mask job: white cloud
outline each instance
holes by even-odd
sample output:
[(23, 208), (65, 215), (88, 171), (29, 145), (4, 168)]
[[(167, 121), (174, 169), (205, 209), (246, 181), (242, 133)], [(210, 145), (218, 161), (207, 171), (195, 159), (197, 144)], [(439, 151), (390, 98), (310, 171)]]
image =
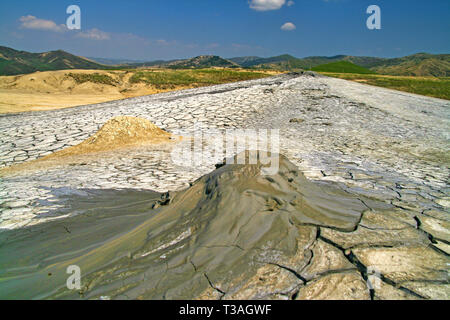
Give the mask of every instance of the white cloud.
[(62, 32), (67, 30), (66, 26), (64, 24), (58, 25), (53, 21), (49, 20), (42, 19), (36, 18), (37, 17), (30, 15), (26, 15), (28, 16), (22, 16), (19, 20), (21, 23), (21, 28), (27, 29), (40, 30), (50, 31), (57, 32)]
[(77, 37), (94, 40), (108, 40), (111, 38), (110, 37), (109, 33), (100, 30), (98, 29), (95, 28), (77, 33), (76, 37)]
[(287, 6), (290, 7), (294, 5), (295, 3), (295, 2), (291, 0), (287, 2)]
[(281, 30), (286, 31), (292, 31), (296, 29), (296, 27), (293, 23), (289, 22), (286, 23), (281, 26)]
[(277, 10), (281, 8), (286, 2), (286, 0), (250, 0), (249, 5), (250, 3), (250, 8), (257, 11), (262, 11)]

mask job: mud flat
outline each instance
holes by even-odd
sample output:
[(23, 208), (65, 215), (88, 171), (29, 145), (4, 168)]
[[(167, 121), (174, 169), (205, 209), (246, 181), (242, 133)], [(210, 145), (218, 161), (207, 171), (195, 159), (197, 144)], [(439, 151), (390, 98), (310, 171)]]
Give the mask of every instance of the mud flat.
[[(77, 145), (91, 137), (111, 118), (124, 115), (144, 118), (173, 135), (195, 130), (198, 123), (217, 130), (280, 128), (281, 171), (272, 179), (253, 174), (258, 166), (214, 166), (220, 159), (210, 158), (198, 166), (177, 167), (171, 160), (169, 144), (102, 153), (85, 161), (31, 172), (2, 176), (0, 192), (0, 293), (13, 297), (104, 299), (152, 298), (275, 299), (449, 299), (448, 275), (450, 230), (449, 148), (450, 102), (340, 80), (310, 75), (289, 74), (264, 79), (137, 98), (78, 108), (0, 117), (0, 167), (19, 165)], [(65, 290), (66, 266), (78, 263), (84, 272), (82, 293)]]
[[(94, 70), (68, 70), (37, 72), (30, 74), (11, 76), (0, 76), (0, 114), (21, 112), (50, 110), (87, 105), (171, 91), (192, 88), (219, 83), (231, 82), (240, 79), (252, 79), (264, 77), (271, 74), (278, 74), (278, 72), (268, 71), (258, 72), (250, 72), (243, 70), (228, 70), (229, 74), (228, 78), (220, 74), (220, 69), (210, 68), (206, 72), (191, 70), (175, 70), (159, 69), (116, 71)], [(159, 74), (165, 74), (169, 80), (162, 76), (163, 80), (168, 82), (161, 85), (161, 79), (155, 79), (147, 81), (136, 80), (135, 76), (149, 74), (155, 78)], [(180, 81), (184, 74), (189, 74), (194, 73), (190, 81)], [(208, 73), (216, 71), (215, 77)]]

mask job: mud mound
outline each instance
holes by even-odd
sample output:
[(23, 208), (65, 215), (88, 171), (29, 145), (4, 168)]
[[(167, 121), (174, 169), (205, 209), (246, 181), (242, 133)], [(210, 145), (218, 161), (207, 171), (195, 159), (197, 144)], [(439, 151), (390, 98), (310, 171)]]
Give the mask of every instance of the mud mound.
[[(310, 247), (317, 240), (318, 226), (326, 226), (337, 230), (350, 231), (355, 229), (365, 208), (360, 200), (330, 185), (317, 185), (310, 182), (284, 157), (280, 155), (278, 173), (271, 176), (261, 175), (262, 164), (248, 165), (225, 164), (196, 181), (189, 189), (172, 194), (161, 194), (143, 191), (85, 190), (85, 196), (68, 196), (64, 199), (64, 208), (58, 214), (78, 212), (77, 216), (30, 227), (28, 232), (12, 230), (0, 234), (0, 266), (3, 271), (0, 297), (19, 298), (80, 298), (84, 299), (104, 297), (137, 299), (224, 298), (276, 298), (280, 295), (291, 296), (301, 283), (301, 279), (293, 275), (307, 265), (311, 258)], [(66, 288), (66, 269), (68, 265), (80, 266), (83, 276), (81, 293)]]
[(81, 156), (99, 152), (105, 152), (123, 148), (129, 148), (139, 146), (151, 145), (170, 142), (174, 137), (169, 133), (161, 129), (146, 119), (128, 116), (118, 116), (107, 121), (95, 134), (79, 144), (53, 153), (42, 158), (16, 165), (0, 170), (0, 174), (7, 174), (16, 172), (22, 170), (27, 170), (42, 169), (52, 165), (64, 164), (66, 162), (75, 162)]
[(81, 154), (116, 149), (130, 146), (166, 142), (170, 140), (171, 134), (161, 129), (146, 119), (127, 116), (118, 116), (108, 121), (100, 128), (98, 132), (80, 144), (57, 152), (49, 156), (50, 157)]

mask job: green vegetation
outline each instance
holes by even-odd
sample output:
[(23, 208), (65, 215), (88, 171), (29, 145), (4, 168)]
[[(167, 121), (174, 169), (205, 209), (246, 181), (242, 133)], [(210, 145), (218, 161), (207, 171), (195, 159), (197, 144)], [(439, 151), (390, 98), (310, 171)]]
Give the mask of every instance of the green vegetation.
[(186, 60), (182, 60), (169, 63), (166, 66), (169, 68), (176, 69), (201, 68), (218, 67), (237, 68), (240, 66), (235, 63), (229, 60), (224, 59), (218, 56), (200, 56)]
[(434, 55), (422, 53), (400, 58), (392, 59), (387, 59), (383, 64), (375, 66), (371, 69), (380, 74), (407, 76), (425, 76), (446, 77), (450, 77), (450, 55)]
[[(329, 57), (323, 56), (313, 56), (299, 59), (289, 55), (283, 55), (267, 58), (253, 57), (255, 56), (245, 57), (239, 57), (228, 59), (244, 67), (258, 69), (270, 69), (290, 71), (294, 71), (300, 69), (305, 69), (309, 70), (318, 66), (335, 62), (341, 62), (346, 61), (364, 68), (369, 69), (375, 73), (382, 74), (406, 76), (425, 76), (446, 77), (450, 76), (450, 54), (440, 54), (436, 55), (432, 54), (420, 53), (400, 58), (384, 58), (357, 56), (339, 55)], [(342, 72), (338, 70), (333, 72)]]
[(359, 74), (337, 73), (323, 73), (325, 75), (343, 79), (355, 81), (371, 85), (403, 91), (433, 97), (450, 100), (450, 77), (411, 77), (395, 76), (379, 75)]
[(286, 71), (299, 71), (305, 69), (305, 65), (302, 60), (294, 57), (290, 55), (281, 55), (277, 56), (268, 58), (261, 58), (253, 57), (241, 59), (242, 58), (234, 58), (230, 60), (235, 61), (243, 61), (241, 66), (254, 69)]
[(130, 83), (137, 83), (142, 82), (153, 85), (155, 88), (162, 89), (168, 89), (173, 88), (176, 86), (201, 86), (210, 85), (261, 78), (269, 76), (269, 75), (263, 73), (224, 69), (195, 69), (189, 70), (149, 70), (136, 72), (130, 79)]
[(117, 85), (117, 81), (108, 75), (104, 74), (95, 73), (91, 74), (75, 73), (70, 73), (67, 75), (74, 79), (77, 83), (77, 84), (81, 84), (86, 82), (90, 82), (100, 84), (112, 85), (113, 86)]
[(322, 72), (348, 73), (366, 74), (370, 74), (375, 73), (363, 67), (359, 66), (347, 61), (336, 61), (338, 62), (334, 62), (317, 66), (312, 68), (313, 71)]
[(70, 69), (102, 69), (104, 66), (84, 58), (76, 56), (60, 50), (42, 53), (32, 53), (23, 51), (19, 51), (6, 47), (0, 46), (0, 75), (10, 75), (25, 74), (40, 71), (48, 71)]
[[(0, 75), (11, 75), (31, 73), (37, 71), (45, 71), (75, 69), (121, 70), (145, 68), (151, 67), (168, 69), (202, 69), (214, 67), (232, 68), (245, 68), (257, 70), (297, 71), (304, 70), (318, 70), (322, 72), (353, 73), (367, 74), (372, 73), (403, 76), (419, 76), (450, 77), (450, 54), (434, 54), (420, 53), (404, 57), (394, 58), (386, 58), (340, 55), (328, 57), (324, 56), (313, 56), (300, 59), (287, 54), (265, 58), (255, 56), (239, 57), (227, 59), (218, 56), (208, 55), (199, 56), (189, 59), (183, 59), (167, 61), (161, 60), (145, 62), (137, 62), (122, 60), (97, 59), (100, 63), (59, 50), (41, 53), (31, 53), (0, 46)], [(110, 64), (114, 61), (119, 65), (102, 65), (102, 60)]]

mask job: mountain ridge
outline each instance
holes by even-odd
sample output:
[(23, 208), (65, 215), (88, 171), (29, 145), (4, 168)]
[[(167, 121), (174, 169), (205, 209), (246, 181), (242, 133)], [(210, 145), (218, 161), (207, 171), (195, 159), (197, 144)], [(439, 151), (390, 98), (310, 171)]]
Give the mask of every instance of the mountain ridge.
[[(274, 57), (264, 58), (255, 58), (249, 61), (245, 61), (244, 67), (255, 68), (272, 68), (284, 70), (301, 69), (305, 69), (309, 70), (321, 65), (341, 61), (346, 61), (377, 73), (390, 75), (409, 76), (426, 76), (445, 77), (450, 76), (450, 54), (438, 54), (418, 53), (412, 55), (396, 58), (385, 58), (362, 56), (338, 55), (329, 57), (325, 56), (313, 56), (302, 58), (296, 58), (290, 55), (282, 55)], [(233, 61), (240, 61), (241, 57), (237, 57), (229, 59)]]
[(40, 53), (33, 53), (0, 46), (0, 75), (12, 75), (25, 74), (40, 71), (49, 71), (69, 69), (100, 69), (123, 68), (143, 68), (150, 67), (159, 68), (182, 69), (209, 68), (213, 67), (230, 68), (271, 69), (279, 71), (287, 71), (310, 70), (318, 66), (341, 61), (345, 61), (379, 74), (403, 76), (423, 76), (446, 77), (450, 76), (450, 54), (440, 54), (418, 53), (404, 57), (392, 58), (385, 58), (362, 56), (343, 55), (327, 56), (314, 56), (299, 58), (286, 54), (266, 58), (255, 56), (248, 56), (225, 58), (215, 55), (202, 55), (187, 59), (159, 60), (145, 62), (121, 59), (85, 58), (71, 54), (62, 50), (58, 50)]
[(30, 73), (38, 71), (51, 71), (69, 69), (102, 69), (107, 67), (103, 65), (82, 57), (71, 54), (62, 50), (57, 50), (39, 53), (32, 53), (25, 51), (19, 51), (8, 47), (0, 46), (0, 75), (14, 75)]

